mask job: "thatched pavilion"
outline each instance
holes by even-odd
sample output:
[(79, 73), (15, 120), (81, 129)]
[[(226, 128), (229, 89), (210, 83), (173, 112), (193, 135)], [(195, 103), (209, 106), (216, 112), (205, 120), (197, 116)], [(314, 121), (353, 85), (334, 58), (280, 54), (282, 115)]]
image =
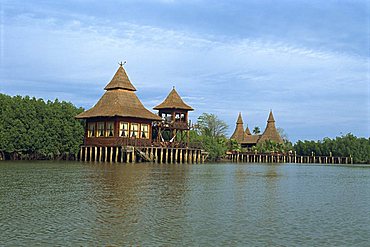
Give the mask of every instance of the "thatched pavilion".
[(125, 146), (129, 145), (138, 146), (150, 146), (152, 142), (152, 125), (154, 121), (161, 121), (161, 118), (144, 107), (138, 98), (135, 93), (136, 89), (130, 81), (121, 63), (119, 68), (111, 80), (104, 89), (107, 90), (94, 107), (76, 116), (77, 119), (85, 119), (86, 123), (84, 143), (85, 146)]
[(188, 118), (188, 112), (194, 110), (192, 107), (185, 103), (175, 89), (175, 86), (173, 88), (164, 101), (155, 107), (153, 108), (159, 111), (158, 113), (162, 120), (157, 126), (158, 127), (157, 140), (162, 143), (173, 146), (186, 146), (189, 144), (187, 139), (190, 128), (190, 124)]
[(236, 124), (236, 126), (235, 130), (230, 139), (234, 139), (235, 140), (243, 147), (251, 147), (263, 142), (267, 140), (269, 140), (273, 141), (277, 143), (283, 143), (283, 140), (277, 130), (275, 124), (275, 120), (272, 111), (270, 111), (266, 127), (263, 133), (262, 134), (258, 134), (252, 135), (248, 127), (247, 127), (245, 131), (244, 132), (243, 122), (242, 118), (241, 113), (239, 113)]

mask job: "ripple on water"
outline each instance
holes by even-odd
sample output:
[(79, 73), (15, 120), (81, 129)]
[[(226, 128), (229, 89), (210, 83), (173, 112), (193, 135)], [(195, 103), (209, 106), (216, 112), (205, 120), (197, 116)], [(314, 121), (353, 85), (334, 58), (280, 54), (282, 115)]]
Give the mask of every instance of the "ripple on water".
[(122, 165), (63, 162), (2, 162), (0, 166), (0, 245), (11, 246), (50, 245), (56, 246), (95, 245), (109, 245), (113, 246), (132, 245), (223, 245), (243, 246), (247, 245), (308, 246), (316, 245), (323, 246), (366, 246), (370, 235), (370, 215), (368, 210), (370, 203), (370, 168), (303, 166), (215, 164), (199, 165), (138, 165), (126, 164)]

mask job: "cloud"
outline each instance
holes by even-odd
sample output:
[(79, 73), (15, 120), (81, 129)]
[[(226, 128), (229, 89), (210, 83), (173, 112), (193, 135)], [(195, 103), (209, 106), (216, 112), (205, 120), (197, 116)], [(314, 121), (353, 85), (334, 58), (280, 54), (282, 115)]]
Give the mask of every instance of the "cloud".
[[(28, 13), (12, 16), (7, 19), (3, 28), (4, 38), (2, 54), (1, 79), (1, 92), (13, 94), (28, 94), (46, 98), (58, 98), (71, 101), (86, 108), (91, 107), (103, 93), (103, 87), (110, 81), (120, 60), (128, 60), (126, 68), (130, 78), (138, 90), (138, 94), (148, 108), (160, 103), (174, 85), (187, 103), (194, 107), (193, 120), (203, 112), (213, 112), (229, 123), (231, 133), (238, 112), (242, 111), (250, 127), (256, 125), (264, 127), (269, 109), (273, 108), (279, 126), (284, 127), (292, 139), (303, 138), (321, 138), (322, 129), (326, 129), (330, 136), (355, 130), (361, 135), (368, 135), (367, 123), (359, 121), (363, 116), (368, 116), (368, 58), (337, 51), (309, 48), (288, 40), (240, 38), (194, 33), (187, 31), (121, 21), (114, 23), (96, 18), (75, 15), (71, 18), (43, 17)], [(307, 135), (303, 128), (310, 129)]]

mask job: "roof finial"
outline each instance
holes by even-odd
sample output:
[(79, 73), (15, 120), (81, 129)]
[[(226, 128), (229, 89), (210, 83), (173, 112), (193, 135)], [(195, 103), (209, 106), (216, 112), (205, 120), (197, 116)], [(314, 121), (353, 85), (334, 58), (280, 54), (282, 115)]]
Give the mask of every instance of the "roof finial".
[(173, 86), (173, 89), (175, 89), (175, 86)]
[(122, 60), (119, 64), (121, 67), (126, 64), (126, 61), (122, 62)]

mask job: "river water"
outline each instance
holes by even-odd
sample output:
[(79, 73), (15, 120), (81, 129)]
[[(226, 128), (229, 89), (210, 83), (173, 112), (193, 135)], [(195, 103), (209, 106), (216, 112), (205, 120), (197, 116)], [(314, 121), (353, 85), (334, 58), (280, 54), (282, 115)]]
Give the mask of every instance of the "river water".
[(154, 164), (98, 164), (71, 162), (0, 162), (0, 246), (152, 246), (312, 246), (370, 246), (370, 168), (345, 166), (320, 166), (253, 164), (158, 165)]

